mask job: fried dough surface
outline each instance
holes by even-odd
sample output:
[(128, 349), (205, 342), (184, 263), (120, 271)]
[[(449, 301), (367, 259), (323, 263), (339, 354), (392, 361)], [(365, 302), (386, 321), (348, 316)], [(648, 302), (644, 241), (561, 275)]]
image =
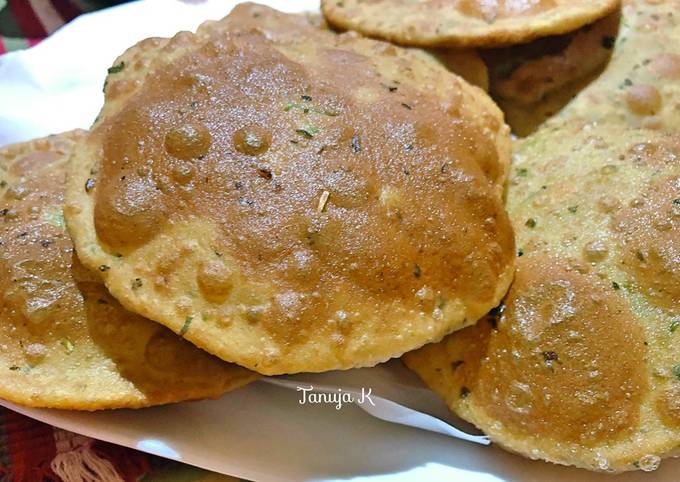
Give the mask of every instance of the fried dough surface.
[(491, 94), (505, 113), (508, 122), (515, 134), (522, 136), (528, 135), (549, 117), (553, 116), (602, 73), (610, 60), (618, 34), (621, 17), (619, 11), (569, 34), (543, 38), (530, 43), (505, 48), (488, 50), (482, 53), (489, 67), (490, 87)]
[(321, 8), (328, 22), (335, 27), (357, 31), (365, 35), (392, 41), (398, 44), (433, 47), (494, 47), (528, 42), (537, 38), (570, 32), (607, 15), (615, 10), (620, 4), (620, 0), (537, 0), (533, 1), (515, 0), (503, 0), (491, 2), (480, 0), (321, 0)]
[[(602, 72), (596, 71), (562, 88), (547, 92), (539, 102), (526, 104), (497, 95), (499, 103), (505, 112), (514, 132), (524, 136), (529, 134), (546, 121), (550, 124), (559, 124), (564, 119), (579, 118), (589, 121), (603, 121), (650, 129), (669, 131), (680, 129), (680, 56), (673, 47), (680, 42), (680, 30), (676, 17), (680, 7), (680, 2), (676, 0), (653, 2), (642, 0), (627, 0), (623, 5), (619, 32), (614, 40), (608, 34), (598, 41), (605, 46), (613, 45), (611, 58)], [(603, 48), (597, 46), (597, 36), (586, 33), (578, 40), (583, 49), (589, 49), (597, 57)], [(550, 62), (550, 55), (537, 59), (526, 66), (533, 71), (542, 71), (541, 62)], [(577, 63), (583, 67), (591, 61), (589, 57)], [(597, 25), (604, 26), (604, 20)], [(494, 75), (492, 67), (492, 85)]]
[(654, 470), (662, 457), (675, 454), (680, 445), (678, 407), (680, 403), (680, 229), (680, 136), (616, 125), (570, 121), (558, 127), (545, 128), (519, 143), (508, 192), (508, 210), (516, 229), (519, 255), (516, 278), (504, 302), (486, 320), (404, 357), (405, 362), (461, 416), (477, 426), (503, 447), (531, 458), (600, 471)]
[(0, 148), (0, 371), (2, 375), (0, 397), (21, 405), (67, 409), (88, 410), (115, 408), (134, 408), (192, 399), (217, 397), (256, 378), (255, 374), (237, 366), (225, 363), (198, 349), (160, 325), (126, 311), (109, 295), (97, 277), (79, 264), (64, 225), (62, 209), (67, 160), (74, 143), (85, 135), (82, 130)]
[(680, 25), (677, 18), (680, 7), (680, 0), (661, 1), (629, 0), (624, 3), (620, 32), (615, 45), (612, 58), (603, 73), (560, 112), (559, 117), (612, 122), (638, 127), (667, 131), (680, 131), (680, 54), (674, 46), (680, 42)]
[(265, 374), (316, 371), (374, 365), (475, 322), (502, 297), (511, 281), (514, 237), (500, 197), (509, 159), (509, 132), (496, 105), (479, 89), (450, 74), (428, 54), (346, 34), (340, 35), (311, 26), (307, 20), (246, 3), (221, 22), (204, 24), (196, 34), (182, 33), (170, 40), (150, 39), (127, 51), (113, 66), (106, 85), (106, 103), (99, 120), (73, 156), (66, 217), (83, 263), (101, 271), (108, 289), (128, 308), (155, 320), (216, 355)]

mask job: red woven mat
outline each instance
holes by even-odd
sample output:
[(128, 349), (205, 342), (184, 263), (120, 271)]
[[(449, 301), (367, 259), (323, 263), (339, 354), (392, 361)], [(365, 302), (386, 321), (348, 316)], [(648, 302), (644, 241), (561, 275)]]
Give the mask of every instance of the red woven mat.
[(56, 428), (29, 418), (7, 409), (0, 407), (0, 482), (59, 482), (63, 480), (102, 481), (137, 481), (147, 476), (169, 471), (180, 464), (130, 449), (98, 441)]

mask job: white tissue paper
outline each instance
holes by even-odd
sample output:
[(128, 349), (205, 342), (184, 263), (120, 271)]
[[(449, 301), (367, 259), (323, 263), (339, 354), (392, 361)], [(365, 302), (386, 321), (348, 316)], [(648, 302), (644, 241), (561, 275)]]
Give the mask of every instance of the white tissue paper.
[[(397, 360), (374, 368), (263, 379), (214, 401), (189, 402), (140, 410), (125, 410), (91, 413), (23, 408), (1, 400), (0, 404), (31, 417), (71, 431), (226, 474), (259, 481), (337, 480), (386, 481), (437, 480), (481, 482), (502, 481), (572, 481), (593, 482), (676, 481), (680, 462), (667, 460), (654, 475), (631, 473), (613, 477), (523, 459), (494, 447), (471, 426), (455, 418), (438, 398)], [(194, 30), (204, 20), (222, 18), (239, 2), (232, 0), (144, 0), (81, 16), (32, 49), (0, 56), (0, 146), (77, 128), (89, 128), (103, 101), (102, 86), (107, 69), (121, 52), (137, 41), (152, 36), (170, 36), (181, 30)], [(317, 11), (319, 0), (259, 0), (263, 3), (287, 12)]]

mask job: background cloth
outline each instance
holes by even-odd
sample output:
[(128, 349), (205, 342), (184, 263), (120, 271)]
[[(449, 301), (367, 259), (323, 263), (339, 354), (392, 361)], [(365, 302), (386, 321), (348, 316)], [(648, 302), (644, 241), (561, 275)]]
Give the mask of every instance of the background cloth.
[(125, 2), (121, 0), (0, 0), (0, 54), (33, 46), (71, 20), (81, 14)]
[(56, 428), (29, 418), (0, 406), (0, 482), (233, 482), (243, 480), (214, 473), (119, 446), (102, 442)]

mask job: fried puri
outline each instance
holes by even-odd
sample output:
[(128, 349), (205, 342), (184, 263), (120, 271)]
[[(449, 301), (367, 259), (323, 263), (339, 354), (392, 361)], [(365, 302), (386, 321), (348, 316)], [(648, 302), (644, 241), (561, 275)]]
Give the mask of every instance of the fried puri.
[[(309, 13), (302, 15), (290, 16), (286, 23), (281, 22), (276, 16), (271, 15), (259, 16), (259, 7), (254, 4), (246, 6), (237, 7), (230, 17), (228, 23), (234, 23), (243, 29), (249, 27), (262, 31), (271, 38), (275, 38), (279, 41), (294, 39), (296, 30), (289, 28), (292, 22), (301, 25), (312, 25), (322, 29), (329, 28), (321, 14), (313, 14)], [(462, 77), (471, 84), (488, 91), (489, 83), (489, 73), (486, 65), (475, 49), (431, 49), (426, 51), (452, 72)], [(226, 22), (215, 22), (212, 26), (218, 29), (223, 28)], [(205, 22), (203, 29), (210, 28), (211, 22)], [(425, 52), (420, 52), (420, 55), (425, 55)]]
[(484, 51), (483, 56), (489, 68), (491, 94), (505, 113), (507, 121), (515, 133), (522, 136), (528, 135), (547, 119), (557, 113), (585, 87), (600, 75), (610, 59), (617, 39), (621, 15), (619, 11), (569, 34), (542, 38), (531, 43)]
[(677, 20), (680, 4), (678, 0), (659, 1), (637, 0), (628, 0), (623, 7), (623, 20), (612, 58), (602, 75), (585, 89), (560, 113), (560, 117), (579, 117), (586, 120), (614, 122), (642, 128), (662, 130), (680, 130), (680, 54), (674, 46), (680, 42), (680, 27)]
[(162, 326), (124, 310), (107, 292), (96, 276), (79, 264), (64, 225), (62, 210), (67, 159), (74, 143), (85, 135), (82, 130), (6, 147), (0, 150), (0, 369), (1, 374), (0, 397), (15, 403), (29, 406), (84, 410), (140, 407), (192, 399), (217, 397), (254, 379), (257, 375), (240, 367), (225, 363), (198, 349)]
[[(492, 90), (515, 132), (521, 135), (528, 135), (547, 119), (549, 123), (560, 124), (562, 119), (579, 117), (588, 121), (605, 121), (650, 129), (675, 130), (680, 129), (680, 55), (671, 47), (680, 41), (680, 30), (677, 25), (676, 18), (680, 3), (676, 0), (656, 2), (641, 0), (627, 0), (623, 8), (618, 36), (604, 35), (600, 39), (587, 33), (581, 36), (584, 49), (599, 57), (601, 50), (596, 44), (601, 43), (603, 47), (613, 47), (611, 59), (601, 73), (597, 69), (593, 75), (588, 75), (559, 89), (549, 92), (538, 102), (524, 104), (509, 96), (505, 97), (492, 87), (497, 76), (491, 67)], [(551, 58), (547, 55), (545, 60), (537, 59), (526, 66), (532, 70)], [(578, 60), (581, 65), (586, 65), (589, 61)], [(591, 48), (586, 48), (589, 41)]]
[(503, 302), (486, 320), (404, 357), (405, 362), (462, 417), (478, 426), (501, 446), (528, 457), (600, 471), (655, 470), (663, 457), (675, 454), (680, 446), (680, 305), (680, 136), (622, 126), (571, 121), (558, 128), (544, 129), (519, 143), (508, 192), (508, 209), (516, 230), (519, 256), (515, 281)]
[(595, 21), (614, 11), (620, 4), (620, 0), (501, 0), (492, 2), (481, 0), (321, 0), (321, 7), (327, 21), (337, 28), (357, 31), (365, 35), (392, 41), (399, 44), (432, 47), (494, 47), (528, 42), (542, 37), (570, 32)]
[(116, 61), (107, 79), (105, 105), (91, 132), (72, 155), (66, 217), (82, 263), (99, 271), (112, 294), (128, 308), (163, 324), (213, 354), (264, 374), (320, 371), (374, 365), (474, 323), (501, 300), (513, 276), (514, 236), (500, 196), (509, 160), (509, 131), (498, 109), (484, 92), (447, 71), (429, 55), (348, 34), (339, 35), (265, 7), (250, 4), (238, 6), (224, 21), (203, 25), (196, 34), (181, 33), (169, 40), (151, 39), (136, 45)]

